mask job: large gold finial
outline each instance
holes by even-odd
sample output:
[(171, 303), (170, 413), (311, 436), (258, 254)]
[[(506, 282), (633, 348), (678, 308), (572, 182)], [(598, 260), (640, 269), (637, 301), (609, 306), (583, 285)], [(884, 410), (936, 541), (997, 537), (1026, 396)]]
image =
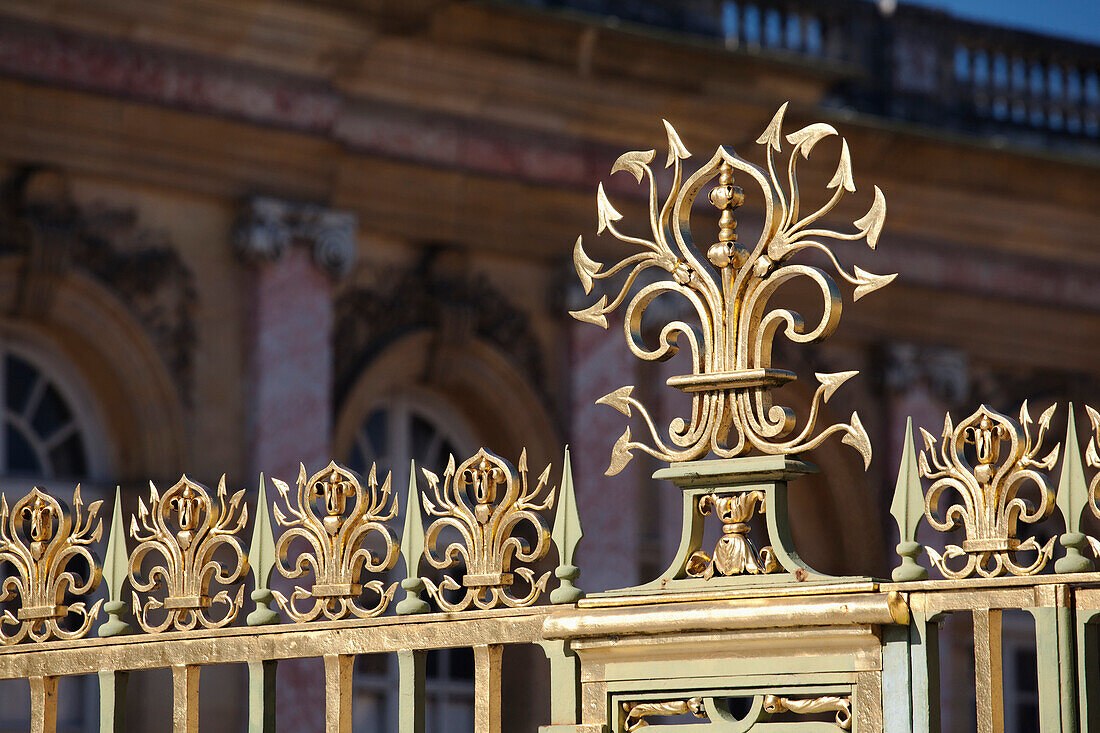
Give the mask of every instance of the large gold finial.
[[(655, 150), (626, 152), (615, 162), (611, 172), (627, 171), (640, 183), (648, 181), (650, 238), (625, 235), (615, 225), (623, 217), (611, 204), (601, 184), (597, 193), (598, 229), (642, 250), (607, 268), (586, 255), (579, 237), (574, 248), (574, 264), (587, 294), (595, 282), (628, 270), (625, 280), (611, 301), (605, 293), (590, 307), (571, 313), (576, 319), (607, 327), (607, 316), (629, 298), (625, 313), (626, 341), (633, 354), (645, 360), (666, 361), (678, 352), (681, 337), (691, 350), (692, 374), (668, 378), (667, 383), (692, 395), (691, 419), (674, 418), (665, 441), (645, 408), (632, 394), (633, 387), (625, 386), (597, 400), (629, 416), (638, 409), (648, 428), (652, 444), (634, 440), (628, 427), (615, 445), (607, 474), (619, 473), (637, 449), (669, 462), (695, 460), (711, 453), (724, 458), (750, 453), (789, 454), (813, 449), (834, 433), (843, 433), (842, 441), (856, 448), (869, 466), (872, 446), (858, 416), (816, 431), (816, 420), (821, 406), (855, 371), (815, 374), (818, 384), (807, 418), (799, 430), (792, 409), (772, 403), (771, 389), (797, 378), (793, 372), (772, 368), (772, 345), (779, 330), (794, 343), (818, 343), (832, 334), (840, 319), (842, 302), (835, 280), (819, 267), (789, 261), (797, 252), (819, 250), (841, 278), (854, 286), (854, 300), (888, 284), (896, 275), (875, 275), (855, 266), (847, 270), (822, 240), (863, 241), (874, 250), (885, 218), (885, 198), (877, 186), (869, 212), (854, 222), (856, 231), (847, 233), (812, 226), (835, 207), (846, 192), (855, 192), (848, 146), (843, 139), (837, 170), (826, 187), (835, 191), (825, 205), (801, 217), (796, 165), (800, 154), (805, 159), (820, 140), (839, 133), (829, 124), (815, 123), (785, 137), (790, 146), (785, 188), (775, 173), (774, 154), (781, 152), (784, 103), (757, 142), (767, 149), (767, 171), (745, 160), (729, 148), (720, 146), (709, 161), (683, 182), (682, 161), (690, 156), (672, 126), (665, 120), (669, 149), (666, 167), (673, 168), (672, 188), (662, 204), (652, 168)], [(733, 180), (738, 173), (747, 175), (763, 192), (764, 230), (751, 250), (738, 243), (733, 212), (746, 197)], [(720, 213), (718, 242), (708, 248), (706, 259), (718, 272), (718, 279), (701, 260), (690, 230), (691, 207), (701, 189), (717, 177), (717, 184), (707, 196)], [(664, 324), (653, 347), (642, 339), (642, 316), (653, 301), (668, 292), (683, 296), (699, 321), (696, 327), (678, 319)], [(819, 320), (810, 328), (796, 311), (771, 304), (772, 296), (785, 284), (801, 278), (819, 289), (825, 303)], [(631, 290), (640, 272), (650, 268), (664, 268), (671, 277)]]

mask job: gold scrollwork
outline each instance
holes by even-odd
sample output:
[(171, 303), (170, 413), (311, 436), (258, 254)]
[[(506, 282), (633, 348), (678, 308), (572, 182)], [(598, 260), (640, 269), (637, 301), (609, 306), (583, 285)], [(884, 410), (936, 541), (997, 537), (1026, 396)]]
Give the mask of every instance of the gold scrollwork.
[(703, 700), (700, 696), (687, 699), (651, 702), (627, 702), (621, 703), (625, 714), (624, 729), (629, 733), (651, 725), (645, 718), (654, 717), (676, 716), (690, 714), (699, 719), (708, 719)]
[[(1090, 406), (1086, 405), (1086, 411), (1090, 419), (1093, 431), (1088, 443), (1085, 454), (1085, 459), (1088, 466), (1094, 469), (1100, 469), (1100, 412)], [(1089, 484), (1088, 495), (1088, 502), (1093, 515), (1100, 518), (1100, 471), (1093, 476)], [(1090, 537), (1090, 542), (1093, 546), (1094, 552), (1100, 553), (1100, 542)]]
[[(772, 343), (779, 332), (794, 343), (815, 343), (830, 337), (840, 320), (842, 303), (836, 281), (821, 268), (789, 261), (798, 253), (814, 249), (839, 276), (853, 286), (855, 300), (890, 283), (896, 275), (875, 275), (855, 265), (848, 271), (824, 241), (864, 241), (874, 250), (887, 213), (884, 195), (876, 186), (870, 210), (855, 222), (853, 233), (815, 226), (847, 193), (855, 191), (848, 145), (842, 138), (838, 168), (826, 187), (835, 191), (823, 207), (801, 216), (797, 169), (799, 157), (806, 158), (821, 140), (839, 134), (830, 124), (816, 123), (785, 136), (791, 147), (784, 181), (776, 174), (774, 154), (781, 151), (784, 103), (757, 142), (766, 147), (767, 171), (745, 160), (728, 147), (719, 147), (711, 159), (683, 182), (682, 161), (690, 156), (673, 127), (665, 121), (669, 149), (665, 167), (673, 168), (671, 190), (661, 203), (651, 165), (655, 150), (626, 152), (612, 166), (612, 174), (623, 170), (649, 186), (649, 237), (624, 234), (615, 225), (623, 217), (610, 203), (601, 184), (597, 192), (598, 229), (640, 250), (608, 268), (586, 255), (579, 237), (574, 247), (574, 265), (586, 293), (591, 293), (595, 282), (627, 271), (626, 279), (610, 301), (605, 293), (590, 307), (570, 313), (574, 318), (607, 328), (607, 316), (629, 297), (624, 322), (628, 347), (643, 360), (667, 361), (685, 342), (691, 354), (692, 375), (671, 377), (667, 383), (692, 395), (691, 419), (674, 418), (664, 441), (646, 408), (632, 395), (633, 387), (625, 386), (597, 400), (629, 416), (637, 409), (648, 428), (650, 443), (632, 439), (629, 427), (615, 444), (607, 474), (619, 473), (637, 449), (669, 462), (699, 459), (710, 453), (725, 458), (757, 451), (766, 454), (790, 454), (812, 449), (837, 432), (870, 463), (871, 447), (867, 434), (855, 412), (848, 423), (833, 424), (817, 432), (816, 422), (822, 404), (856, 371), (815, 374), (818, 383), (806, 421), (799, 430), (792, 409), (772, 403), (771, 389), (797, 378), (791, 371), (772, 368)], [(738, 243), (733, 212), (744, 201), (744, 191), (733, 183), (735, 171), (748, 176), (763, 193), (764, 219), (762, 235), (750, 249)], [(720, 213), (718, 241), (707, 250), (706, 261), (719, 272), (717, 279), (702, 260), (691, 233), (690, 217), (697, 194), (716, 177), (718, 182), (707, 197)], [(700, 328), (678, 319), (665, 323), (654, 346), (643, 342), (642, 316), (654, 300), (669, 292), (684, 297)], [(772, 297), (788, 282), (801, 280), (821, 291), (823, 314), (812, 327), (795, 311), (773, 304)], [(669, 277), (632, 290), (639, 275), (651, 267), (665, 270)]]
[[(89, 545), (101, 538), (102, 520), (96, 517), (102, 501), (91, 503), (84, 518), (79, 484), (74, 492), (71, 512), (61, 503), (36, 486), (10, 509), (5, 495), (0, 497), (0, 563), (9, 563), (16, 573), (4, 577), (0, 591), (0, 603), (20, 598), (20, 606), (15, 614), (6, 609), (0, 619), (0, 645), (15, 644), (28, 637), (35, 641), (44, 641), (50, 638), (75, 639), (85, 636), (97, 616), (102, 600), (95, 602), (89, 610), (83, 600), (65, 605), (65, 595), (84, 596), (95, 590), (101, 580), (101, 568)], [(65, 629), (61, 622), (71, 614), (79, 621), (75, 629)], [(70, 567), (75, 560), (79, 567), (86, 562), (88, 571), (75, 570)], [(18, 627), (9, 634), (4, 631), (5, 625)]]
[[(397, 495), (391, 495), (391, 475), (387, 474), (382, 486), (378, 485), (376, 466), (372, 465), (365, 488), (354, 472), (331, 461), (328, 466), (307, 480), (305, 468), (301, 463), (294, 502), (290, 500), (288, 484), (273, 479), (286, 507), (285, 515), (276, 503), (274, 513), (277, 523), (285, 529), (276, 546), (279, 572), (287, 578), (299, 578), (312, 570), (315, 582), (310, 590), (297, 585), (289, 599), (277, 591), (272, 592), (280, 607), (297, 622), (309, 621), (322, 614), (329, 619), (339, 619), (351, 614), (361, 619), (383, 613), (392, 599), (397, 583), (387, 585), (378, 578), (361, 583), (362, 573), (378, 574), (393, 569), (398, 557), (399, 545), (393, 530), (385, 523), (397, 516)], [(289, 564), (291, 545), (296, 540), (304, 540), (310, 550), (298, 552), (295, 563)], [(379, 597), (372, 607), (363, 607), (358, 600), (366, 589)], [(364, 543), (372, 534), (381, 540), (382, 551), (374, 552)], [(303, 609), (297, 608), (297, 602), (311, 600), (314, 604)]]
[(748, 536), (750, 521), (757, 507), (763, 514), (765, 498), (764, 492), (758, 490), (725, 496), (710, 494), (701, 497), (698, 503), (700, 512), (705, 515), (713, 511), (722, 523), (722, 535), (716, 545), (713, 557), (699, 550), (690, 556), (686, 571), (688, 576), (709, 579), (716, 573), (725, 576), (744, 574), (764, 574), (778, 571), (780, 567), (771, 547), (767, 546), (758, 551)]
[[(213, 501), (207, 488), (185, 476), (163, 494), (150, 482), (149, 506), (139, 499), (138, 513), (131, 517), (130, 535), (139, 542), (129, 559), (129, 578), (133, 589), (133, 612), (140, 626), (149, 633), (161, 632), (171, 627), (182, 630), (192, 629), (200, 624), (207, 629), (225, 626), (234, 620), (243, 602), (244, 584), (239, 586), (236, 595), (231, 597), (228, 588), (224, 587), (211, 598), (209, 592), (211, 583), (229, 587), (245, 578), (249, 568), (247, 557), (237, 536), (247, 522), (247, 506), (243, 505), (244, 489), (237, 491), (228, 502), (224, 474), (217, 488), (217, 504)], [(139, 593), (147, 593), (162, 586), (167, 587), (167, 596), (162, 600), (149, 596), (142, 605)], [(159, 556), (163, 561), (142, 574), (142, 564), (147, 555)], [(226, 563), (214, 556), (222, 548), (227, 548), (233, 555), (232, 563)], [(159, 624), (150, 620), (150, 611), (163, 610), (166, 616)], [(225, 612), (219, 617), (211, 617), (209, 610), (213, 605), (225, 605)], [(179, 529), (170, 528), (170, 521)]]
[[(1041, 547), (1034, 536), (1022, 542), (1017, 537), (1017, 522), (1034, 523), (1049, 517), (1055, 507), (1055, 495), (1044, 471), (1049, 471), (1057, 460), (1059, 445), (1042, 459), (1036, 460), (1056, 406), (1052, 406), (1041, 415), (1035, 440), (1030, 433), (1031, 418), (1025, 401), (1018, 422), (983, 405), (972, 415), (955, 427), (947, 414), (938, 450), (936, 438), (922, 428), (924, 447), (919, 457), (920, 476), (934, 481), (925, 498), (925, 516), (930, 526), (941, 532), (962, 526), (966, 536), (961, 545), (948, 545), (942, 556), (935, 549), (927, 548), (931, 560), (945, 577), (955, 579), (967, 577), (976, 572), (983, 577), (998, 576), (1006, 570), (1015, 575), (1032, 575), (1042, 570), (1052, 555), (1055, 537)], [(941, 518), (938, 512), (941, 499), (948, 490), (956, 492), (960, 500), (949, 505)], [(1037, 552), (1037, 558), (1030, 565), (1019, 565), (1014, 554), (1028, 551)], [(1018, 493), (1029, 484), (1037, 490), (1038, 502), (1034, 506)], [(949, 568), (948, 561), (966, 556), (966, 564), (956, 569)], [(973, 465), (967, 455), (974, 456)]]
[[(482, 449), (457, 467), (452, 455), (444, 472), (442, 492), (437, 474), (424, 469), (434, 500), (422, 494), (423, 505), (428, 515), (437, 518), (428, 527), (425, 537), (427, 561), (440, 571), (463, 566), (465, 571), (460, 583), (448, 574), (438, 585), (427, 578), (423, 579), (429, 593), (442, 609), (449, 611), (462, 610), (472, 605), (484, 610), (498, 606), (519, 607), (530, 605), (544, 592), (550, 571), (537, 578), (531, 567), (521, 566), (511, 569), (512, 562), (532, 563), (544, 558), (550, 547), (550, 531), (542, 513), (552, 508), (556, 491), (551, 487), (541, 502), (537, 499), (547, 485), (550, 465), (544, 470), (533, 489), (529, 487), (526, 450), (521, 453), (518, 476), (502, 458)], [(441, 532), (448, 528), (458, 531), (461, 539), (450, 542), (441, 553), (437, 547)], [(507, 591), (514, 583), (516, 574), (530, 587), (526, 595), (517, 597)], [(533, 532), (533, 544), (515, 533), (524, 524)], [(448, 600), (443, 591), (460, 591), (463, 587), (466, 592), (456, 601)]]
[(849, 696), (822, 696), (814, 698), (792, 698), (773, 695), (765, 695), (762, 709), (769, 714), (777, 714), (787, 712), (798, 714), (811, 714), (827, 712), (836, 712), (835, 722), (838, 727), (844, 730), (850, 730), (852, 722), (851, 700)]

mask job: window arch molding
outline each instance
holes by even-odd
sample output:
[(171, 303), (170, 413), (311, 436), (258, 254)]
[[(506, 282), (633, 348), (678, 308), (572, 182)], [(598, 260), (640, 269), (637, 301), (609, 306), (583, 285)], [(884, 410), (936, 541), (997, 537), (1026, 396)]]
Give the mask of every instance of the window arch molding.
[(170, 478), (184, 469), (186, 452), (184, 412), (180, 392), (152, 341), (121, 299), (94, 279), (78, 271), (65, 272), (49, 284), (52, 290), (48, 311), (28, 317), (19, 315), (18, 300), (22, 285), (23, 256), (0, 257), (0, 313), (18, 314), (0, 319), (0, 337), (26, 345), (59, 366), (75, 406), (83, 404), (99, 435), (99, 464), (114, 482)]
[(336, 456), (349, 455), (362, 422), (371, 410), (401, 395), (409, 395), (420, 405), (426, 406), (446, 424), (471, 433), (460, 441), (463, 446), (486, 447), (514, 462), (526, 446), (533, 466), (549, 462), (560, 463), (561, 440), (550, 417), (536, 391), (519, 370), (493, 346), (476, 337), (449, 344), (433, 330), (421, 330), (392, 341), (372, 359), (354, 382), (338, 412), (333, 439), (333, 451)]

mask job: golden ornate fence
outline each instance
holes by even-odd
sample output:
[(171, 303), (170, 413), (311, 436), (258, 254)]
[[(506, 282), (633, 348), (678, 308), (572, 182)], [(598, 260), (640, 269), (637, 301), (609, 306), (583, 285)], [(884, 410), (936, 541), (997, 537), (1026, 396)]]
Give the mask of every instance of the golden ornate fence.
[[(626, 344), (642, 360), (666, 360), (684, 348), (692, 372), (667, 381), (691, 397), (690, 416), (673, 418), (663, 433), (628, 385), (597, 400), (643, 423), (645, 441), (625, 431), (613, 447), (609, 473), (619, 472), (638, 450), (669, 463), (655, 474), (682, 492), (682, 542), (663, 575), (641, 586), (585, 595), (576, 586), (575, 551), (583, 536), (567, 451), (559, 481), (549, 467), (533, 478), (522, 453), (516, 467), (484, 449), (437, 474), (414, 466), (406, 493), (372, 467), (366, 479), (333, 462), (310, 476), (303, 465), (293, 486), (275, 478), (273, 503), (262, 475), (255, 499), (221, 481), (214, 492), (186, 477), (162, 492), (154, 485), (127, 519), (117, 491), (104, 549), (102, 502), (83, 505), (78, 486), (70, 506), (37, 488), (13, 503), (0, 500), (0, 558), (7, 573), (0, 588), (0, 677), (30, 680), (32, 730), (54, 731), (60, 677), (98, 674), (101, 730), (122, 730), (127, 674), (138, 669), (172, 668), (174, 730), (197, 730), (199, 674), (206, 664), (248, 664), (250, 731), (274, 731), (275, 675), (279, 659), (323, 658), (327, 730), (350, 731), (353, 660), (360, 653), (396, 653), (399, 667), (399, 731), (424, 732), (425, 654), (430, 649), (472, 647), (475, 663), (475, 730), (501, 732), (502, 648), (509, 644), (540, 644), (551, 668), (551, 707), (544, 733), (620, 733), (658, 725), (673, 733), (690, 723), (718, 733), (851, 730), (924, 733), (939, 730), (938, 627), (947, 615), (968, 613), (973, 621), (976, 714), (980, 732), (1004, 729), (1000, 622), (1005, 609), (1024, 609), (1035, 617), (1039, 708), (1043, 732), (1100, 729), (1094, 695), (1099, 663), (1094, 622), (1100, 614), (1099, 540), (1081, 531), (1084, 512), (1100, 517), (1100, 413), (1088, 407), (1091, 437), (1082, 451), (1071, 405), (1065, 440), (1057, 446), (1048, 435), (1057, 407), (1047, 407), (1035, 422), (1025, 403), (1016, 420), (983, 405), (957, 425), (948, 415), (939, 438), (924, 430), (919, 450), (909, 424), (891, 510), (899, 529), (899, 563), (890, 580), (822, 574), (797, 555), (787, 524), (788, 483), (817, 469), (799, 456), (835, 434), (870, 461), (871, 444), (858, 416), (819, 429), (821, 406), (857, 372), (821, 373), (805, 416), (778, 402), (774, 389), (798, 376), (771, 363), (774, 339), (813, 344), (831, 335), (844, 305), (838, 278), (857, 300), (894, 280), (850, 264), (825, 243), (877, 246), (886, 217), (886, 196), (876, 187), (865, 214), (845, 227), (830, 216), (840, 198), (856, 192), (850, 152), (843, 139), (825, 205), (808, 213), (801, 209), (797, 165), (837, 130), (820, 123), (783, 135), (784, 105), (761, 135), (763, 168), (724, 147), (690, 174), (684, 170), (691, 153), (666, 121), (671, 190), (660, 196), (652, 151), (626, 152), (611, 168), (649, 187), (647, 235), (630, 235), (601, 185), (597, 193), (598, 225), (631, 249), (610, 268), (588, 256), (578, 238), (573, 257), (585, 293), (619, 279), (574, 317), (601, 326), (623, 303)], [(735, 181), (757, 187), (764, 211), (763, 233), (751, 247), (739, 242), (734, 211), (750, 196)], [(647, 343), (640, 320), (656, 298), (679, 296), (695, 321), (671, 320)], [(784, 284), (802, 279), (822, 294), (822, 314), (811, 324), (780, 302)], [(707, 198), (719, 213), (715, 244), (698, 247), (689, 224), (695, 198), (709, 185)], [(1065, 530), (1042, 540), (1021, 530), (1061, 521)], [(920, 522), (943, 538), (943, 548), (917, 543)], [(703, 546), (707, 521), (720, 524), (720, 539)], [(270, 587), (275, 572), (296, 585), (286, 593)], [(665, 275), (640, 287), (636, 279), (649, 268)], [(797, 260), (810, 251), (829, 271)], [(762, 515), (766, 538), (756, 537), (755, 516)]]

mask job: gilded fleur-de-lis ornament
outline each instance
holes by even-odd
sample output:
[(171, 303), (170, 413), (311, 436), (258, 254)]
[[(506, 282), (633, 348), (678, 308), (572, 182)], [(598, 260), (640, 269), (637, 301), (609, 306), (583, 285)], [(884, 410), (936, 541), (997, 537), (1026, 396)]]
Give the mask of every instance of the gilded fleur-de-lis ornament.
[[(312, 571), (314, 580), (312, 588), (297, 586), (289, 598), (278, 592), (272, 592), (280, 607), (297, 622), (309, 621), (323, 614), (328, 619), (338, 619), (350, 615), (362, 618), (379, 615), (389, 604), (398, 585), (375, 578), (364, 581), (363, 574), (380, 575), (393, 568), (398, 558), (398, 542), (393, 530), (386, 523), (398, 515), (397, 498), (391, 491), (391, 477), (389, 473), (380, 487), (373, 464), (365, 486), (354, 472), (331, 461), (328, 466), (307, 479), (305, 467), (301, 463), (295, 496), (291, 499), (289, 485), (273, 478), (286, 510), (276, 505), (274, 511), (276, 522), (285, 529), (276, 546), (279, 573), (294, 580)], [(360, 600), (365, 590), (374, 598), (373, 605), (363, 605)], [(382, 544), (377, 552), (366, 545), (372, 536)]]
[[(518, 474), (500, 457), (483, 449), (456, 467), (453, 455), (444, 473), (442, 491), (438, 475), (424, 469), (431, 493), (422, 495), (425, 512), (436, 519), (429, 525), (425, 536), (426, 558), (433, 567), (444, 571), (461, 565), (466, 569), (459, 582), (447, 574), (438, 585), (429, 579), (423, 579), (431, 596), (444, 611), (455, 611), (474, 606), (483, 609), (499, 606), (518, 607), (533, 604), (545, 589), (550, 572), (537, 577), (528, 564), (536, 562), (547, 554), (551, 540), (549, 528), (542, 514), (554, 506), (554, 488), (546, 490), (550, 466), (545, 469), (533, 488), (529, 486), (526, 450), (521, 453)], [(510, 592), (517, 575), (524, 581), (527, 591), (523, 596)], [(448, 528), (459, 536), (441, 549), (437, 545)], [(534, 534), (533, 544), (516, 533), (524, 524)], [(443, 591), (461, 593), (456, 600)]]
[[(853, 288), (855, 300), (888, 284), (895, 275), (875, 275), (857, 266), (845, 268), (825, 241), (864, 241), (874, 250), (886, 216), (885, 197), (876, 186), (870, 210), (854, 222), (855, 232), (841, 232), (819, 225), (846, 193), (855, 191), (847, 142), (842, 140), (837, 169), (827, 186), (834, 193), (821, 208), (802, 214), (796, 166), (823, 140), (838, 133), (830, 124), (812, 124), (785, 137), (791, 148), (784, 177), (776, 174), (774, 155), (782, 151), (784, 103), (757, 142), (766, 148), (767, 170), (742, 159), (730, 148), (720, 146), (711, 158), (684, 181), (683, 161), (691, 156), (670, 124), (665, 121), (668, 143), (666, 166), (673, 169), (671, 190), (661, 202), (652, 166), (655, 150), (626, 152), (613, 164), (612, 174), (624, 170), (649, 188), (649, 234), (635, 237), (618, 229), (621, 214), (612, 206), (601, 184), (597, 192), (598, 228), (638, 250), (608, 268), (588, 256), (577, 238), (573, 262), (586, 293), (592, 293), (595, 282), (626, 273), (613, 298), (604, 293), (592, 306), (571, 313), (575, 318), (607, 328), (609, 314), (625, 302), (625, 330), (629, 349), (642, 360), (665, 361), (685, 346), (690, 353), (691, 374), (671, 377), (666, 382), (692, 396), (690, 419), (675, 417), (663, 438), (645, 407), (633, 395), (633, 386), (622, 387), (598, 400), (630, 417), (637, 409), (648, 430), (647, 440), (635, 440), (628, 428), (614, 445), (608, 474), (620, 472), (637, 449), (669, 462), (693, 460), (712, 454), (722, 459), (754, 452), (773, 455), (803, 453), (837, 433), (870, 463), (872, 446), (858, 417), (817, 430), (816, 422), (821, 406), (856, 372), (820, 373), (807, 418), (799, 429), (792, 409), (773, 403), (771, 390), (796, 378), (793, 372), (772, 367), (773, 342), (779, 333), (794, 343), (818, 343), (832, 334), (840, 320), (842, 301), (835, 279), (822, 268), (792, 261), (797, 254), (812, 251)], [(739, 242), (733, 212), (750, 196), (734, 183), (737, 177), (758, 187), (764, 211), (763, 233), (750, 247)], [(796, 312), (773, 302), (773, 296), (793, 280), (813, 286), (822, 296), (823, 313), (811, 326)], [(643, 337), (642, 318), (654, 300), (669, 293), (679, 296), (696, 321), (672, 320), (661, 327), (653, 344)], [(698, 246), (691, 235), (690, 218), (697, 195), (713, 181), (707, 199), (719, 212), (717, 243)], [(639, 274), (648, 269), (664, 270), (668, 276), (635, 289)]]
[[(138, 513), (131, 517), (130, 534), (138, 543), (130, 556), (129, 579), (133, 590), (133, 612), (139, 624), (145, 631), (153, 633), (169, 629), (215, 628), (229, 624), (235, 619), (243, 601), (243, 584), (239, 585), (235, 595), (230, 596), (229, 587), (241, 583), (250, 568), (238, 534), (247, 522), (247, 507), (243, 504), (244, 490), (239, 490), (228, 499), (224, 474), (218, 483), (216, 503), (206, 487), (184, 476), (162, 495), (151, 481), (148, 506), (139, 498)], [(150, 593), (163, 587), (168, 593), (163, 599)], [(210, 586), (215, 583), (224, 587), (211, 597)], [(149, 570), (142, 570), (147, 557), (153, 562)], [(211, 613), (214, 606), (222, 607), (221, 613)], [(162, 611), (163, 615), (159, 622), (155, 619)], [(142, 594), (148, 594), (142, 603)]]
[[(925, 447), (919, 457), (920, 475), (933, 482), (925, 498), (925, 517), (931, 527), (943, 533), (960, 526), (966, 531), (962, 545), (948, 545), (942, 555), (932, 548), (926, 548), (934, 565), (948, 578), (963, 578), (976, 573), (989, 578), (1007, 572), (1016, 575), (1030, 575), (1040, 571), (1052, 556), (1055, 537), (1041, 546), (1033, 536), (1021, 541), (1017, 536), (1018, 522), (1035, 523), (1050, 516), (1055, 506), (1055, 495), (1046, 474), (1057, 460), (1059, 449), (1057, 445), (1043, 458), (1037, 458), (1056, 406), (1052, 406), (1040, 416), (1036, 437), (1032, 438), (1030, 429), (1032, 422), (1026, 402), (1021, 406), (1019, 423), (983, 405), (973, 414), (956, 427), (948, 414), (939, 444), (931, 434), (921, 429)], [(1029, 564), (1019, 564), (1016, 554), (1034, 551), (1038, 556)], [(958, 498), (940, 514), (941, 499), (952, 491)], [(966, 558), (963, 566), (952, 568), (949, 563), (958, 558)], [(1037, 501), (1025, 500), (1025, 494)]]
[(0, 496), (0, 566), (8, 571), (0, 587), (0, 602), (20, 601), (17, 611), (5, 610), (0, 617), (0, 645), (14, 644), (27, 638), (37, 642), (51, 638), (74, 639), (85, 636), (98, 614), (102, 601), (97, 601), (89, 608), (84, 601), (65, 604), (66, 595), (85, 596), (95, 590), (101, 580), (101, 566), (89, 546), (101, 539), (102, 521), (97, 516), (101, 501), (94, 501), (84, 513), (79, 484), (74, 492), (71, 510), (36, 486), (9, 509), (6, 496)]

